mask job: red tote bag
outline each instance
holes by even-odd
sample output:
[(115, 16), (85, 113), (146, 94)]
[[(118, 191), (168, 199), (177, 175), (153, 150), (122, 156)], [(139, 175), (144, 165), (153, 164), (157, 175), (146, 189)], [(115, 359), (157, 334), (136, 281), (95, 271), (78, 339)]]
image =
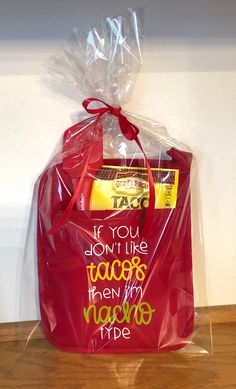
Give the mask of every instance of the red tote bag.
[[(89, 353), (135, 353), (169, 351), (180, 349), (190, 342), (193, 330), (194, 309), (193, 300), (191, 233), (190, 186), (191, 153), (185, 152), (173, 147), (167, 151), (168, 159), (148, 159), (155, 186), (155, 208), (146, 233), (142, 235), (142, 227), (148, 207), (148, 174), (142, 158), (121, 159), (103, 159), (102, 125), (90, 118), (65, 131), (63, 159), (58, 162), (53, 161), (41, 176), (38, 194), (38, 272), (41, 319), (46, 336), (52, 344), (66, 351)], [(64, 215), (74, 195), (73, 207), (68, 211), (64, 220), (52, 235), (50, 231)], [(78, 181), (82, 183), (78, 190)]]

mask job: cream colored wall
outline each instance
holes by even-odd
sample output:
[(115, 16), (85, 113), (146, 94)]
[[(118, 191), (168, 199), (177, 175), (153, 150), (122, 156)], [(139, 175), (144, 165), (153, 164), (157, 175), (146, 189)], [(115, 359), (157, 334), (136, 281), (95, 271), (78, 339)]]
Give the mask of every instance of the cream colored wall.
[[(144, 64), (136, 85), (134, 97), (128, 108), (135, 112), (152, 117), (166, 125), (170, 135), (187, 144), (193, 149), (198, 160), (203, 230), (205, 246), (205, 259), (208, 305), (231, 304), (236, 303), (236, 241), (235, 236), (236, 148), (236, 1), (196, 0), (155, 1), (145, 0), (146, 36), (143, 55)], [(43, 65), (49, 55), (63, 38), (67, 36), (73, 26), (80, 25), (83, 29), (96, 22), (100, 16), (122, 11), (127, 6), (142, 5), (143, 1), (106, 0), (88, 1), (71, 0), (61, 3), (51, 0), (34, 1), (14, 0), (0, 5), (0, 119), (1, 123), (0, 168), (0, 322), (19, 320), (20, 271), (22, 263), (33, 185), (51, 155), (65, 128), (75, 121), (80, 106), (77, 102), (55, 95), (42, 82), (46, 72)], [(31, 281), (24, 278), (22, 287), (27, 295), (20, 319), (33, 319), (37, 317), (37, 310), (35, 306), (34, 277), (33, 272)], [(204, 305), (205, 301), (200, 290), (196, 303)], [(199, 256), (199, 269), (202, 265), (202, 256)]]

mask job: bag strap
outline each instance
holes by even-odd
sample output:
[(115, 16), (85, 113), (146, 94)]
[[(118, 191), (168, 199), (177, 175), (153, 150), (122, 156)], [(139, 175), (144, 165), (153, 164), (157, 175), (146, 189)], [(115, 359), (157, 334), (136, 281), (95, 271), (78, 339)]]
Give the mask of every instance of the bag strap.
[[(102, 100), (94, 98), (88, 98), (83, 101), (82, 105), (89, 114), (97, 115), (94, 125), (98, 122), (104, 114), (109, 114), (114, 116), (118, 118), (120, 129), (125, 138), (130, 141), (135, 141), (135, 142), (141, 151), (144, 157), (145, 163), (147, 169), (149, 186), (149, 204), (143, 216), (140, 228), (140, 232), (142, 236), (146, 235), (152, 222), (154, 214), (155, 206), (155, 192), (154, 181), (150, 164), (138, 136), (140, 130), (124, 116), (121, 111), (122, 111), (121, 107), (114, 107), (108, 104)], [(91, 148), (88, 148), (87, 155), (83, 169), (79, 180), (74, 193), (66, 209), (63, 213), (59, 219), (48, 232), (51, 235), (55, 234), (60, 227), (66, 220), (72, 210), (82, 186), (88, 168), (89, 160), (91, 153)], [(100, 102), (103, 106), (99, 108), (89, 108), (89, 105), (94, 102)]]

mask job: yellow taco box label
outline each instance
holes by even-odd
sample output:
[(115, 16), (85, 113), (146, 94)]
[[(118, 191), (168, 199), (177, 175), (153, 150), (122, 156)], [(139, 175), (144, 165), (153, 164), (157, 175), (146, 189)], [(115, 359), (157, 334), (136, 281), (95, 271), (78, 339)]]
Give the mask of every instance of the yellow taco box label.
[[(139, 209), (143, 209), (148, 207), (149, 185), (148, 181), (147, 168), (132, 167), (108, 166), (104, 165), (98, 172), (93, 183), (90, 199), (90, 210), (111, 210), (128, 209), (132, 210)], [(156, 200), (155, 205), (155, 209), (171, 208), (175, 208), (177, 199), (179, 175), (179, 171), (176, 169), (152, 168), (152, 172), (154, 180)]]

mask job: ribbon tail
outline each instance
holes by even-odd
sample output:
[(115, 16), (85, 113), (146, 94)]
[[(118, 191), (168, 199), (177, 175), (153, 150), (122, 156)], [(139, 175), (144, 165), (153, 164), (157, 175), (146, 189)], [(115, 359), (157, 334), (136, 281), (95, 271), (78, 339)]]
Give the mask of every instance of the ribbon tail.
[(79, 194), (81, 190), (88, 167), (91, 152), (90, 148), (88, 152), (88, 153), (83, 170), (75, 190), (71, 199), (66, 209), (61, 216), (48, 232), (49, 235), (54, 235), (63, 224), (66, 220), (73, 208)]
[(147, 168), (149, 187), (149, 203), (148, 207), (144, 216), (143, 223), (140, 231), (142, 236), (145, 236), (148, 232), (154, 216), (155, 206), (155, 189), (153, 176), (150, 164), (138, 137), (139, 136), (136, 136), (135, 141), (137, 145), (138, 145), (144, 156), (145, 162)]

